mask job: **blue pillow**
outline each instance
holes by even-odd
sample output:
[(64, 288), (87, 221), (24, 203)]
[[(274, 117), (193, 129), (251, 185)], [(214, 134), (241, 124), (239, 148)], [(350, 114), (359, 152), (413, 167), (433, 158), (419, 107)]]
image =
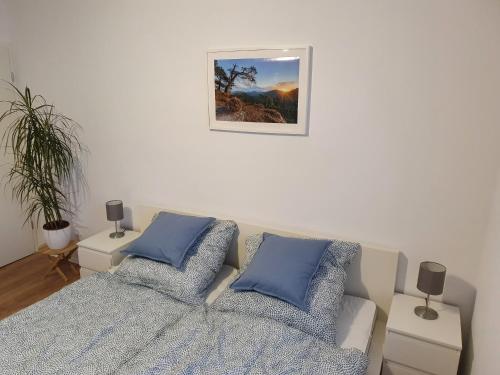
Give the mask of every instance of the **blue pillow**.
[(146, 286), (188, 304), (199, 305), (204, 303), (211, 285), (221, 268), (230, 246), (237, 228), (236, 222), (215, 220), (191, 247), (187, 254), (182, 266), (178, 269), (168, 264), (138, 257), (127, 257), (121, 263), (115, 274), (121, 277), (122, 281), (126, 283)]
[(262, 242), (257, 252), (243, 274), (232, 284), (231, 288), (237, 291), (254, 291), (284, 300), (304, 311), (308, 310), (307, 298), (311, 282), (318, 268), (324, 254), (331, 241), (285, 237), (264, 233)]
[[(344, 292), (344, 284), (347, 278), (346, 269), (351, 261), (361, 250), (360, 244), (336, 240), (332, 240), (324, 254), (317, 271), (312, 279), (308, 295), (307, 303), (309, 307), (309, 311), (304, 311), (282, 300), (256, 292), (239, 292), (229, 288), (210, 306), (215, 310), (258, 317), (275, 320), (288, 326), (293, 327), (333, 345), (336, 344), (337, 321), (341, 308), (341, 303)], [(263, 240), (263, 234), (254, 234), (247, 237), (245, 242), (247, 254), (247, 260), (240, 270), (243, 272), (250, 263), (257, 252)]]
[(122, 253), (146, 258), (161, 262), (170, 264), (177, 268), (180, 268), (188, 251), (198, 238), (208, 227), (215, 219), (210, 217), (199, 217), (182, 215), (165, 212), (160, 212), (156, 219), (149, 225), (142, 235), (127, 248)]

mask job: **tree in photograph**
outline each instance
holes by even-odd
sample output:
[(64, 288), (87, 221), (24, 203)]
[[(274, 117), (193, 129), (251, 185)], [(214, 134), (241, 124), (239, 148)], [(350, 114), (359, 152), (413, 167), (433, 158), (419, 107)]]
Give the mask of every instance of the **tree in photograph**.
[(217, 60), (214, 61), (215, 82), (216, 89), (220, 91), (223, 91), (227, 85), (228, 80), (229, 80), (227, 75), (223, 68), (219, 65)]
[(257, 83), (256, 82), (257, 69), (253, 66), (247, 67), (243, 67), (239, 68), (235, 63), (232, 68), (227, 70), (228, 75), (225, 72), (227, 79), (227, 83), (225, 84), (224, 91), (225, 93), (230, 94), (233, 86), (234, 86), (237, 80), (241, 81), (247, 84)]

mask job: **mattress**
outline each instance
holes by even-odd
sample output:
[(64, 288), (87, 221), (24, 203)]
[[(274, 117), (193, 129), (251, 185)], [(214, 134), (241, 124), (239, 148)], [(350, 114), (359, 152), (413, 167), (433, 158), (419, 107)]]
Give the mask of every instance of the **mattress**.
[(354, 347), (366, 353), (368, 353), (376, 317), (376, 304), (372, 301), (362, 298), (348, 295), (344, 295), (342, 302), (340, 314), (337, 323), (337, 344), (343, 348), (349, 348)]

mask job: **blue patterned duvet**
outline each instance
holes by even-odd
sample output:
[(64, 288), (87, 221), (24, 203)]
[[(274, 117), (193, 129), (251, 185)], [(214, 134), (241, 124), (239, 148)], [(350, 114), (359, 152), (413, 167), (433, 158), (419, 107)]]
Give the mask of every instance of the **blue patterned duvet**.
[(74, 283), (46, 299), (0, 322), (0, 374), (12, 375), (23, 374), (200, 374), (324, 374), (361, 375), (366, 373), (367, 357), (356, 349), (341, 349), (303, 332), (271, 319), (243, 314), (187, 305), (144, 286), (126, 284), (120, 277), (106, 273), (98, 273)]
[(74, 283), (44, 300), (0, 322), (0, 374), (6, 375), (29, 374), (107, 374), (112, 373), (121, 365), (136, 354), (158, 335), (194, 308), (143, 286), (125, 284), (116, 276), (106, 273), (98, 273)]
[(351, 375), (366, 374), (367, 358), (365, 354), (356, 349), (343, 349), (330, 345), (303, 332), (267, 318), (254, 318), (244, 315), (213, 310), (200, 307), (163, 333), (129, 361), (120, 367), (118, 374), (142, 374), (146, 375), (161, 374), (225, 374), (229, 375), (248, 374), (308, 374)]

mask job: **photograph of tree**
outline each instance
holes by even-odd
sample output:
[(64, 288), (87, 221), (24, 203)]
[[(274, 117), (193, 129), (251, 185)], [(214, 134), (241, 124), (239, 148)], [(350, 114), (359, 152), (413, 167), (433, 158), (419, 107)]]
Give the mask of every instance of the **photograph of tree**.
[(299, 72), (300, 58), (291, 56), (286, 57), (264, 58), (214, 59), (215, 114), (216, 120), (221, 121), (297, 124), (299, 92)]

